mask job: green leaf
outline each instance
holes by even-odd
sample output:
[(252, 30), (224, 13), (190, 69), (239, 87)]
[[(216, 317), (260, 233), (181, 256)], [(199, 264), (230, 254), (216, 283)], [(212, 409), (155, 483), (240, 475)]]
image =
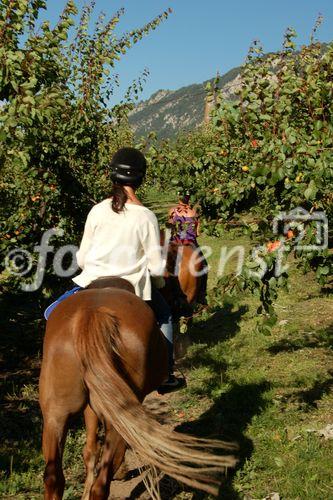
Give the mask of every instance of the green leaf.
[(314, 199), (316, 196), (318, 189), (314, 180), (311, 180), (308, 186), (304, 192), (304, 195), (307, 200)]

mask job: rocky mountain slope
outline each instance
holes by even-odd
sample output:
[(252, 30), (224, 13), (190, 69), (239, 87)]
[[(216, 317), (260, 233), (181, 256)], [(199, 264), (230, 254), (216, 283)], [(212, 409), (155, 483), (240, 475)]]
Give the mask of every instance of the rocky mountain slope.
[[(187, 86), (175, 91), (165, 90), (160, 90), (153, 94), (148, 100), (140, 102), (131, 113), (129, 119), (137, 137), (145, 136), (150, 132), (155, 131), (159, 138), (172, 138), (182, 131), (192, 130), (203, 122), (205, 106), (205, 88), (208, 81), (201, 84), (194, 84)], [(219, 84), (226, 96), (232, 98), (236, 88), (239, 84), (239, 74), (240, 68), (234, 68), (220, 78)]]

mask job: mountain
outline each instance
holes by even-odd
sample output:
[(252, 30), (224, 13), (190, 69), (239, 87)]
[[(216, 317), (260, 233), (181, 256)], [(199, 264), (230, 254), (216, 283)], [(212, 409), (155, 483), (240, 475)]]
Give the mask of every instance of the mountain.
[[(203, 122), (205, 109), (205, 99), (206, 95), (205, 88), (208, 82), (213, 82), (214, 78), (200, 84), (194, 84), (187, 86), (175, 91), (167, 90), (160, 90), (155, 93), (147, 100), (140, 102), (130, 114), (129, 120), (137, 138), (142, 136), (146, 136), (149, 132), (155, 131), (159, 138), (173, 138), (180, 132), (194, 129)], [(224, 96), (232, 98), (235, 90), (239, 85), (239, 76), (240, 68), (236, 67), (231, 70), (221, 77), (220, 76), (218, 87), (223, 89)]]

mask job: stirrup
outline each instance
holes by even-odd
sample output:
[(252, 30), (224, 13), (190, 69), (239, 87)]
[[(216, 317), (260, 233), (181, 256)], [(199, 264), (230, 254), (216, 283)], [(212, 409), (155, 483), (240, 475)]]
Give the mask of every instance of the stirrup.
[(184, 377), (175, 377), (174, 375), (170, 375), (168, 380), (160, 386), (159, 386), (157, 390), (158, 394), (163, 395), (167, 393), (175, 391), (183, 388), (187, 386), (187, 385), (186, 381)]

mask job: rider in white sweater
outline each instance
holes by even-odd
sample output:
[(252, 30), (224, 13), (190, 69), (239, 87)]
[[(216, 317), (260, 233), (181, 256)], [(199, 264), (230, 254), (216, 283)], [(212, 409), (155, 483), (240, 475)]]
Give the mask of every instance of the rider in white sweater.
[[(62, 296), (45, 311), (46, 320), (57, 304), (72, 294), (86, 287), (97, 278), (108, 276), (115, 276), (123, 278), (132, 283), (138, 296), (147, 301), (154, 311), (160, 327), (168, 342), (169, 352), (169, 380), (160, 388), (160, 392), (167, 392), (184, 385), (185, 380), (176, 378), (173, 374), (173, 335), (171, 309), (157, 288), (157, 284), (161, 285), (165, 264), (161, 251), (159, 227), (156, 217), (148, 208), (144, 207), (135, 194), (136, 189), (141, 185), (146, 173), (146, 160), (142, 153), (133, 148), (122, 148), (113, 156), (111, 164), (111, 177), (113, 181), (113, 187), (111, 197), (94, 206), (89, 213), (86, 222), (83, 236), (77, 256), (77, 262), (82, 272), (72, 280), (77, 286)], [(151, 277), (156, 282), (152, 284)]]
[(132, 187), (124, 187), (128, 199), (119, 213), (113, 211), (111, 199), (106, 199), (92, 208), (88, 215), (80, 248), (76, 256), (78, 265), (83, 271), (72, 280), (81, 287), (86, 287), (95, 279), (105, 276), (119, 276), (131, 282), (135, 288), (136, 294), (144, 300), (151, 300), (151, 276), (163, 276), (165, 264), (162, 258), (158, 223), (155, 215), (138, 201)]

